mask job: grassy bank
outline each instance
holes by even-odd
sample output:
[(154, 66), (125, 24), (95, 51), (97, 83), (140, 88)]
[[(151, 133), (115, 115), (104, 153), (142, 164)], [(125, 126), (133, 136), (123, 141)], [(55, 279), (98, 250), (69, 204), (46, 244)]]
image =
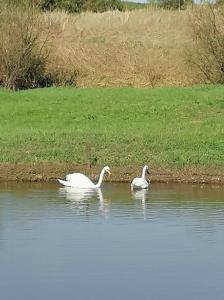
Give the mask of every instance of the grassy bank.
[(120, 88), (114, 89), (90, 89), (56, 88), (29, 90), (15, 93), (0, 89), (0, 162), (17, 164), (62, 163), (102, 165), (107, 164), (112, 167), (139, 166), (147, 162), (153, 169), (160, 168), (180, 169), (187, 168), (224, 168), (224, 86), (200, 86), (191, 88), (169, 88), (147, 89)]

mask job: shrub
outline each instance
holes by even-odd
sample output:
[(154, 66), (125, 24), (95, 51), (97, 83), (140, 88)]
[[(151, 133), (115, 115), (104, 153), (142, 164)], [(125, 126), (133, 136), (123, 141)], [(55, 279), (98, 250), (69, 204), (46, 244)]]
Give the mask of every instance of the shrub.
[(121, 11), (123, 10), (123, 6), (120, 0), (86, 0), (84, 6), (85, 9), (88, 10), (95, 12), (103, 12), (109, 10), (117, 10)]
[(20, 0), (20, 2), (29, 1), (29, 3), (38, 7), (42, 9), (43, 10), (51, 10), (51, 11), (56, 9), (63, 10), (70, 13), (79, 13), (82, 11), (87, 10), (95, 12), (103, 12), (109, 10), (123, 10), (123, 6), (121, 1), (119, 0), (38, 0)]
[(173, 10), (180, 9), (178, 10), (184, 9), (188, 8), (186, 7), (193, 3), (193, 1), (191, 0), (158, 0), (154, 1), (151, 1), (157, 3), (159, 7), (160, 7), (164, 9), (169, 9)]
[(71, 13), (78, 13), (82, 11), (83, 10), (84, 0), (42, 0), (41, 2), (37, 3), (38, 7), (39, 7), (43, 10), (48, 10), (61, 9)]
[(193, 10), (191, 17), (192, 30), (193, 40), (193, 50), (188, 57), (188, 62), (200, 70), (203, 75), (208, 82), (224, 84), (224, 16), (224, 6), (217, 7), (210, 5), (206, 5)]
[(42, 85), (44, 81), (45, 66), (48, 54), (46, 51), (46, 47), (47, 38), (41, 38), (41, 25), (40, 18), (34, 10), (30, 9), (24, 10), (20, 8), (10, 7), (12, 8), (1, 6), (0, 17), (0, 84), (14, 90), (37, 87)]

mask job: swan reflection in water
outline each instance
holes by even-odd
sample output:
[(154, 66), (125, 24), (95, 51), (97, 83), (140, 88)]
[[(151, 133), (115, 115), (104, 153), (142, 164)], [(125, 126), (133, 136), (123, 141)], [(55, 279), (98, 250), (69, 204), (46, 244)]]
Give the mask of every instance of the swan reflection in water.
[(86, 189), (71, 187), (64, 187), (59, 189), (59, 193), (60, 195), (65, 197), (70, 208), (74, 210), (84, 210), (88, 216), (90, 213), (90, 207), (91, 203), (95, 203), (96, 200), (100, 201), (99, 202), (99, 206), (98, 208), (100, 212), (104, 217), (108, 217), (110, 209), (110, 202), (104, 200), (103, 194), (100, 188), (96, 189)]
[(140, 190), (133, 190), (132, 193), (134, 199), (140, 202), (141, 202), (141, 203), (143, 218), (146, 219), (146, 202), (148, 194), (148, 190), (146, 189), (142, 189)]

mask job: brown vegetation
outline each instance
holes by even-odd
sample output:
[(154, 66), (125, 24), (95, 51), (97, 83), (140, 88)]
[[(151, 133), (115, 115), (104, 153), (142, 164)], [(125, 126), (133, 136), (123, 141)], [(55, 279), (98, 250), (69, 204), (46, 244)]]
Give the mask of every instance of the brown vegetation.
[(210, 5), (197, 9), (196, 13), (191, 14), (191, 29), (193, 41), (194, 48), (190, 53), (190, 57), (188, 54), (188, 62), (201, 71), (201, 73), (207, 82), (217, 83), (222, 84), (224, 83), (224, 20), (224, 6), (219, 6), (216, 8)]
[[(61, 62), (64, 68), (72, 68), (77, 71), (77, 85), (82, 87), (91, 86), (120, 86), (149, 87), (165, 85), (189, 85), (200, 82), (196, 73), (192, 76), (186, 67), (185, 62), (185, 52), (186, 46), (191, 44), (187, 12), (177, 12), (153, 10), (140, 10), (129, 12), (108, 12), (101, 14), (86, 13), (76, 16), (72, 16), (60, 13), (51, 14), (51, 20), (54, 26), (58, 30), (54, 52), (51, 52), (51, 61), (54, 66), (56, 62)], [(67, 74), (67, 69), (63, 71)]]
[(96, 13), (68, 14), (63, 12), (41, 13), (30, 9), (22, 11), (18, 8), (7, 8), (0, 11), (0, 85), (15, 89), (20, 88), (55, 85), (76, 85), (81, 87), (98, 86), (124, 86), (143, 87), (166, 86), (172, 85), (183, 86), (208, 82), (221, 82), (223, 70), (223, 34), (221, 29), (224, 21), (221, 7), (216, 12), (213, 8), (205, 7), (190, 9), (183, 11), (168, 11), (156, 9), (147, 9), (121, 12), (115, 11), (110, 11), (103, 13)]
[(32, 9), (28, 9), (25, 11), (18, 7), (17, 9), (11, 9), (7, 7), (3, 7), (0, 11), (0, 81), (1, 85), (14, 90), (22, 88), (31, 88), (40, 85), (44, 79), (45, 65), (48, 53), (46, 42), (48, 38), (48, 33), (49, 27), (46, 23), (42, 25), (42, 16)]

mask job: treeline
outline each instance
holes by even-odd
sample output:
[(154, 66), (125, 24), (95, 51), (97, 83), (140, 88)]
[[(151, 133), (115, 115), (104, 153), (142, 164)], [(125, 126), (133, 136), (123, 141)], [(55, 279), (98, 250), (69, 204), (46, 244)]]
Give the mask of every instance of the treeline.
[(69, 13), (79, 13), (85, 11), (99, 12), (103, 12), (109, 10), (114, 10), (123, 11), (124, 7), (123, 3), (119, 0), (4, 0), (0, 0), (1, 1), (10, 5), (14, 5), (18, 6), (19, 5), (27, 7), (34, 7), (38, 8), (43, 11), (48, 11), (61, 10), (65, 11)]
[(187, 8), (188, 7), (193, 5), (193, 0), (156, 0), (152, 2), (155, 4), (154, 5), (163, 9), (171, 9), (178, 10), (176, 9), (182, 10)]
[(143, 9), (149, 7), (153, 7), (165, 9), (180, 9), (178, 10), (186, 9), (188, 6), (193, 5), (193, 0), (152, 0), (147, 3), (136, 3), (127, 1), (115, 0), (4, 0), (0, 0), (2, 2), (15, 5), (30, 6), (38, 8), (43, 11), (48, 11), (61, 10), (65, 11), (69, 13), (80, 13), (84, 11), (100, 12), (104, 12), (109, 10), (113, 10), (124, 11), (136, 9)]

